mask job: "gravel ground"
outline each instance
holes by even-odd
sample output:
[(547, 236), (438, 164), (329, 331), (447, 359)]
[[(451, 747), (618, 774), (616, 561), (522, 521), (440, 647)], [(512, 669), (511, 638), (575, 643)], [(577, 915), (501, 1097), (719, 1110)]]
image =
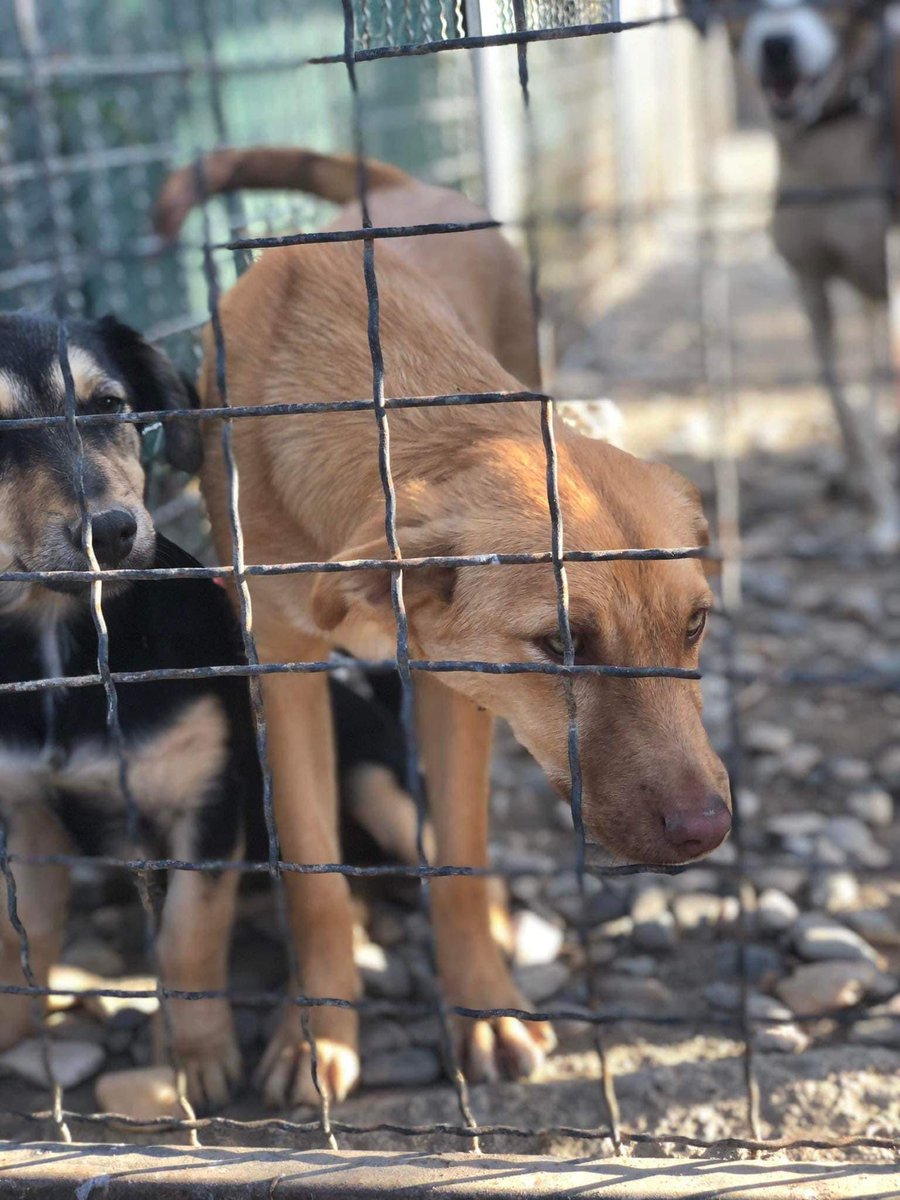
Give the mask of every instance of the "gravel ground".
[[(758, 355), (745, 348), (736, 420), (744, 545), (752, 557), (743, 574), (743, 603), (734, 625), (736, 666), (753, 679), (729, 689), (727, 624), (714, 620), (704, 655), (707, 724), (715, 741), (726, 750), (732, 701), (736, 705), (743, 750), (738, 793), (747, 876), (744, 939), (762, 1135), (780, 1139), (895, 1135), (900, 1127), (900, 830), (893, 814), (900, 792), (900, 566), (863, 553), (864, 519), (834, 493), (837, 462), (827, 409), (809, 384), (768, 388), (783, 373), (808, 374), (809, 364), (788, 281), (758, 232), (734, 243), (731, 277), (737, 312), (748, 314), (745, 337), (761, 339)], [(738, 1024), (741, 930), (735, 845), (729, 842), (709, 861), (676, 877), (651, 875), (587, 880), (588, 953), (599, 1013), (628, 1016), (603, 1027), (603, 1046), (625, 1130), (641, 1134), (677, 1134), (706, 1139), (749, 1136), (744, 1046)], [(611, 396), (621, 405), (611, 430), (626, 447), (663, 456), (693, 475), (713, 502), (703, 391), (696, 383), (692, 315), (677, 308), (693, 277), (689, 249), (651, 265), (622, 303), (573, 323), (557, 382), (561, 396)], [(586, 1003), (585, 955), (576, 930), (583, 910), (574, 871), (571, 820), (534, 765), (501, 731), (493, 776), (493, 861), (500, 867), (531, 872), (511, 882), (516, 973), (535, 1005), (575, 1012)], [(602, 1140), (584, 1142), (548, 1127), (606, 1127), (598, 1047), (582, 1022), (559, 1021), (560, 1046), (537, 1081), (477, 1086), (471, 1102), (478, 1124), (510, 1125), (524, 1133), (484, 1138), (486, 1150), (571, 1154), (608, 1149)], [(434, 1021), (381, 1018), (363, 1022), (363, 1090), (334, 1114), (342, 1121), (365, 1124), (462, 1124), (454, 1090), (441, 1077)], [(358, 951), (368, 999), (428, 1002), (434, 997), (424, 962), (426, 931), (415, 893), (386, 885), (360, 892)], [(140, 914), (86, 876), (79, 885), (66, 959), (112, 981), (142, 971)], [(66, 1107), (89, 1113), (97, 1071), (146, 1065), (151, 1057), (148, 1016), (129, 1008), (102, 1019), (77, 1009), (54, 1018), (54, 1037), (81, 1045), (83, 1081), (66, 1092)], [(268, 896), (256, 892), (243, 897), (231, 976), (235, 988), (278, 988), (285, 975)], [(8, 1063), (0, 1085), (0, 1136), (43, 1137), (51, 1128), (7, 1114), (47, 1108), (46, 1089), (27, 1083)], [(863, 666), (894, 688), (784, 685), (777, 680), (787, 670), (840, 673)], [(242, 1007), (237, 1023), (247, 1062), (258, 1058), (272, 1014)], [(272, 1129), (240, 1133), (240, 1142), (315, 1147), (322, 1137)], [(381, 1132), (341, 1139), (349, 1147), (409, 1149), (409, 1137)], [(226, 1114), (250, 1120), (265, 1115), (248, 1087)], [(467, 1143), (446, 1133), (417, 1136), (417, 1149), (460, 1149)], [(665, 1155), (679, 1148), (664, 1141), (632, 1150)], [(832, 1157), (886, 1159), (884, 1152), (851, 1150)], [(826, 548), (837, 552), (820, 561), (789, 556)], [(76, 1125), (76, 1136), (97, 1138), (101, 1130)]]

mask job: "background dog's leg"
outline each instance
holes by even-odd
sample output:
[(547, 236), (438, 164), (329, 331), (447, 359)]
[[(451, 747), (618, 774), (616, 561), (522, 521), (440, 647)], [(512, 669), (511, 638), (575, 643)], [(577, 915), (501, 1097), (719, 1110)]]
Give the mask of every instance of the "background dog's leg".
[[(492, 716), (434, 678), (416, 678), (417, 716), (434, 825), (438, 865), (487, 866), (488, 811)], [(531, 1008), (516, 986), (490, 929), (488, 882), (485, 878), (436, 878), (431, 884), (439, 966), (448, 1003), (472, 1008)], [(460, 1017), (456, 1022), (458, 1050), (468, 1079), (474, 1081), (494, 1079), (502, 1075), (521, 1076), (533, 1073), (556, 1042), (550, 1025), (507, 1017), (479, 1020)]]
[[(28, 936), (29, 958), (36, 985), (47, 986), (50, 967), (58, 958), (65, 926), (70, 889), (69, 875), (66, 868), (58, 866), (39, 866), (11, 862), (9, 869), (15, 881), (17, 914)], [(26, 855), (65, 853), (72, 849), (54, 817), (43, 811), (35, 800), (35, 807), (19, 805), (6, 820), (8, 852)], [(6, 878), (0, 878), (0, 982), (23, 987), (28, 983), (21, 966), (19, 936), (9, 918)], [(7, 1048), (32, 1032), (36, 1007), (33, 997), (0, 993), (0, 1049)]]
[[(228, 983), (228, 961), (239, 877), (238, 871), (224, 871), (218, 876), (196, 871), (173, 871), (169, 881), (158, 942), (158, 955), (162, 981), (166, 986), (183, 991), (201, 991), (225, 989)], [(228, 1099), (231, 1085), (239, 1078), (241, 1066), (229, 1000), (225, 997), (190, 1000), (169, 1000), (168, 1005), (176, 1065), (184, 1066), (191, 1103), (202, 1105), (223, 1105)], [(155, 1027), (157, 1060), (167, 1061), (160, 1016)], [(242, 857), (244, 847), (240, 846), (234, 857)]]
[(873, 536), (878, 537), (884, 521), (890, 524), (891, 513), (896, 517), (890, 463), (881, 443), (871, 406), (856, 408), (849, 402), (838, 374), (832, 305), (824, 282), (818, 275), (800, 274), (798, 279), (802, 300), (810, 321), (824, 386), (828, 392), (841, 430), (846, 460), (848, 480), (853, 492), (870, 503), (876, 514), (876, 524)]
[[(265, 709), (269, 733), (269, 753), (273, 776), (276, 820), (282, 860), (313, 864), (342, 862), (338, 834), (337, 783), (330, 699), (326, 674), (268, 676), (264, 681)], [(302, 990), (307, 995), (354, 1000), (359, 992), (353, 958), (353, 920), (348, 882), (341, 874), (306, 875), (288, 872), (284, 876)], [(267, 1102), (274, 1106), (318, 1102), (310, 1070), (310, 1048), (303, 1039), (298, 1008), (290, 1005), (262, 1060), (259, 1075)], [(312, 1009), (309, 1017), (316, 1042), (319, 1081), (334, 1100), (342, 1100), (359, 1079), (358, 1018), (354, 1010), (325, 1006)], [(328, 645), (315, 638), (292, 639), (289, 644), (266, 645), (266, 658), (271, 661), (314, 661), (328, 658)]]

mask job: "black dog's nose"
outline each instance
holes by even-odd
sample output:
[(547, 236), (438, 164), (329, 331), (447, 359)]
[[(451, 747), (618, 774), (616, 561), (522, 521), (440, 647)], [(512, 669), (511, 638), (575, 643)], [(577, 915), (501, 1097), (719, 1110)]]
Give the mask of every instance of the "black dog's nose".
[(793, 66), (794, 50), (794, 39), (792, 35), (769, 35), (762, 40), (762, 54), (765, 65), (774, 72), (785, 71)]
[[(93, 550), (101, 566), (111, 568), (115, 567), (125, 559), (132, 549), (137, 531), (137, 524), (133, 515), (126, 510), (118, 508), (91, 514), (91, 529)], [(82, 546), (82, 528), (80, 524), (73, 532), (73, 539), (78, 547)]]

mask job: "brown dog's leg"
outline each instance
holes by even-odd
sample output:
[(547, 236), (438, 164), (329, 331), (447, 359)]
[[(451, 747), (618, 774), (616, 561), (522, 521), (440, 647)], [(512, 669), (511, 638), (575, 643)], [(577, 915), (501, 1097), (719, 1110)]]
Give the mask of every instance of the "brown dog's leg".
[[(218, 876), (196, 871), (172, 871), (169, 883), (158, 941), (158, 953), (162, 983), (180, 991), (204, 991), (224, 989), (228, 981), (228, 960), (239, 876), (237, 871), (224, 871)], [(170, 1000), (167, 1005), (175, 1060), (185, 1071), (190, 1102), (203, 1106), (224, 1104), (228, 1099), (231, 1085), (239, 1078), (241, 1066), (229, 1000), (220, 998)], [(160, 1013), (155, 1029), (157, 1060), (166, 1062), (167, 1054)]]
[[(66, 918), (70, 889), (69, 873), (65, 867), (11, 863), (8, 868), (15, 882), (15, 900), (17, 915), (27, 935), (28, 954), (35, 985), (42, 987), (47, 985), (50, 966), (58, 959)], [(17, 806), (6, 819), (8, 852), (26, 855), (63, 853), (71, 849), (55, 818), (43, 811), (35, 800), (35, 807)], [(20, 938), (10, 919), (8, 904), (8, 880), (0, 875), (0, 983), (24, 987), (29, 983), (22, 969)], [(34, 1031), (34, 1018), (39, 1007), (32, 996), (0, 993), (0, 1050), (11, 1046)]]
[[(487, 866), (488, 804), (492, 717), (473, 703), (431, 677), (416, 679), (417, 716), (437, 846), (438, 865)], [(480, 1009), (509, 1008), (524, 1010), (531, 1008), (517, 988), (491, 932), (489, 894), (486, 878), (435, 878), (432, 891), (439, 965), (448, 1003)], [(481, 1020), (459, 1017), (456, 1023), (458, 1049), (467, 1078), (472, 1081), (531, 1075), (556, 1043), (549, 1024), (502, 1017)]]
[[(337, 809), (337, 785), (330, 700), (326, 674), (268, 676), (264, 680), (264, 696), (274, 788), (275, 812), (282, 860), (304, 864), (341, 863)], [(284, 873), (302, 991), (307, 995), (355, 1000), (359, 989), (353, 959), (353, 920), (347, 879), (336, 873), (317, 875)], [(318, 1102), (310, 1068), (310, 1050), (303, 1037), (298, 1009), (290, 1005), (264, 1056), (258, 1075), (267, 1102), (274, 1106)], [(316, 1044), (319, 1082), (333, 1100), (342, 1100), (355, 1085), (360, 1071), (357, 1047), (358, 1020), (356, 1011), (323, 1005), (310, 1011), (310, 1021)], [(327, 645), (317, 639), (305, 638), (265, 649), (268, 661), (318, 661), (328, 657)]]

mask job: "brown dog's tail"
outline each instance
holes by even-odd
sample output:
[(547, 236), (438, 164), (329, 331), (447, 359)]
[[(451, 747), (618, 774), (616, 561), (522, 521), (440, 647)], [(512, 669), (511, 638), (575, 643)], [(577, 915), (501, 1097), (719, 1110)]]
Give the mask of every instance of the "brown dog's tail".
[[(359, 161), (355, 156), (322, 154), (306, 150), (289, 148), (254, 147), (252, 148), (216, 151), (204, 157), (201, 164), (202, 190), (196, 166), (192, 164), (173, 173), (165, 182), (154, 209), (154, 227), (160, 235), (170, 240), (176, 237), (191, 209), (200, 203), (204, 197), (243, 189), (303, 191), (340, 204), (347, 203), (359, 194)], [(367, 158), (366, 163), (366, 187), (375, 190), (405, 184), (410, 179), (401, 169)]]

